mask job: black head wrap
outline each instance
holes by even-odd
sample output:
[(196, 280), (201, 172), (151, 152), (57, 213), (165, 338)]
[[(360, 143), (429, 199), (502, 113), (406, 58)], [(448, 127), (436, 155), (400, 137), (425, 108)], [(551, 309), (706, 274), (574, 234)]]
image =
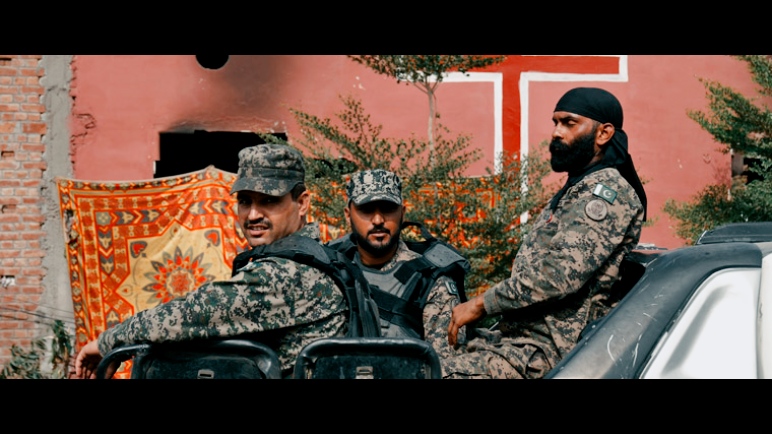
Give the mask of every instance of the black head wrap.
[(551, 209), (555, 209), (559, 200), (568, 188), (575, 184), (588, 174), (606, 167), (616, 167), (624, 178), (629, 182), (636, 192), (644, 208), (644, 221), (646, 221), (647, 200), (643, 186), (634, 167), (632, 159), (628, 151), (628, 139), (626, 133), (622, 130), (623, 122), (623, 113), (621, 105), (615, 96), (604, 89), (581, 87), (570, 90), (561, 97), (556, 106), (554, 111), (564, 111), (587, 117), (601, 123), (611, 123), (615, 128), (615, 132), (611, 140), (604, 148), (604, 155), (602, 160), (578, 174), (569, 173), (569, 177), (566, 183), (550, 202)]

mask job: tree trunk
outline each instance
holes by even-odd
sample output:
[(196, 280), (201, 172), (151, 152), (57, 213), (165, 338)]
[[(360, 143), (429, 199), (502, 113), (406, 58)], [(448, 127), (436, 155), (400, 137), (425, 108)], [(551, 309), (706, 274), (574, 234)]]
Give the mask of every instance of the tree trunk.
[(429, 163), (431, 168), (433, 169), (435, 165), (435, 155), (434, 126), (435, 111), (436, 111), (434, 94), (433, 90), (428, 89), (427, 93), (429, 101), (429, 110), (428, 131), (427, 133), (429, 145), (430, 157)]

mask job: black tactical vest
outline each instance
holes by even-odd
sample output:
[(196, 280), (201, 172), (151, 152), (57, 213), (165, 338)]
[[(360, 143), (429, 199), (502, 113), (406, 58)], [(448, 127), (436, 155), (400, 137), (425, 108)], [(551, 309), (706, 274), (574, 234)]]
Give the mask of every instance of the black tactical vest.
[[(467, 259), (454, 247), (435, 237), (419, 223), (411, 222), (403, 222), (402, 229), (411, 226), (417, 226), (421, 231), (423, 241), (403, 240), (410, 250), (420, 253), (422, 256), (402, 263), (387, 272), (383, 272), (363, 267), (362, 272), (370, 284), (372, 296), (378, 306), (382, 327), (381, 334), (387, 336), (407, 336), (423, 339), (424, 335), (422, 313), (431, 289), (439, 276), (449, 276), (455, 284), (461, 302), (466, 301), (464, 286), (465, 275), (471, 268)], [(355, 257), (356, 247), (349, 234), (327, 243), (328, 246), (342, 253), (351, 261)]]

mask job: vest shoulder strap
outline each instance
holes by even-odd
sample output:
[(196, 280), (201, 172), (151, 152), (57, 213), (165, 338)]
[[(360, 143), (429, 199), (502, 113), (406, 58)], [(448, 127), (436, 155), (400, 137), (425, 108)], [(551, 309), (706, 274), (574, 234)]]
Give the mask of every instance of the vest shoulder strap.
[[(471, 270), (471, 263), (462, 255), (460, 251), (445, 241), (435, 237), (420, 223), (407, 221), (403, 223), (403, 229), (410, 226), (418, 227), (424, 241), (408, 240), (404, 241), (411, 250), (421, 253), (421, 257), (414, 259), (403, 264), (396, 276), (401, 282), (405, 283), (410, 279), (411, 275), (417, 272), (426, 277), (425, 282), (432, 283), (441, 276), (448, 276), (453, 280), (458, 290), (459, 296), (462, 302), (467, 300), (464, 288), (465, 275)], [(420, 298), (424, 301), (428, 294), (423, 293)]]
[(344, 254), (348, 259), (353, 259), (356, 251), (356, 245), (351, 239), (351, 233), (345, 235), (334, 240), (329, 241), (326, 245), (327, 246)]

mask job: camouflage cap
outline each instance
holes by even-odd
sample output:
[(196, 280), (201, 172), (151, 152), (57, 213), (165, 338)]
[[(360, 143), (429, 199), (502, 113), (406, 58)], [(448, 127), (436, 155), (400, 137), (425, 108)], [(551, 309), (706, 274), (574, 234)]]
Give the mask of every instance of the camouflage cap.
[(401, 193), (402, 187), (400, 178), (395, 173), (381, 169), (370, 170), (362, 171), (352, 174), (349, 182), (347, 186), (347, 194), (349, 199), (356, 205), (361, 205), (365, 203), (381, 200), (389, 201), (401, 205), (402, 203)]
[(238, 176), (231, 189), (231, 193), (246, 190), (254, 191), (274, 196), (282, 196), (286, 194), (299, 183), (304, 182), (305, 174), (303, 155), (297, 150), (285, 145), (269, 143), (245, 148), (239, 152), (239, 161)]

